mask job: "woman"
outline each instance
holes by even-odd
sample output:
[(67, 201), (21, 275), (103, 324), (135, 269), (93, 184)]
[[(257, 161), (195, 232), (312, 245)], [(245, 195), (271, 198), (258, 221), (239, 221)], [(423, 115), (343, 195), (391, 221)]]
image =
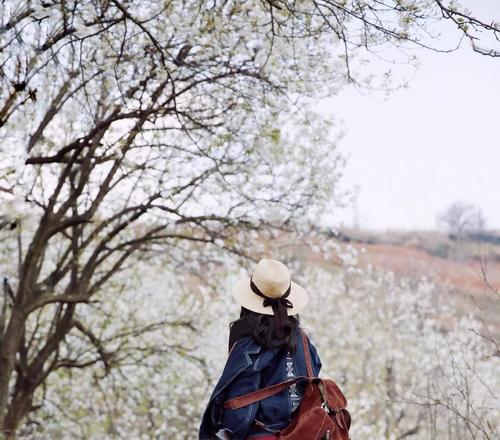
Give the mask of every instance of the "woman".
[[(221, 376), (209, 400), (203, 415), (199, 431), (199, 440), (223, 439), (228, 440), (241, 440), (254, 439), (265, 440), (277, 438), (271, 432), (285, 428), (291, 421), (300, 402), (304, 387), (301, 383), (291, 386), (275, 395), (235, 410), (222, 407), (226, 400), (281, 382), (295, 376), (307, 376), (306, 363), (298, 313), (307, 305), (308, 295), (305, 290), (291, 279), (289, 269), (281, 262), (271, 259), (261, 259), (257, 265), (251, 277), (240, 280), (233, 287), (233, 297), (241, 306), (240, 318), (231, 324), (229, 340), (229, 355)], [(318, 376), (321, 368), (321, 362), (315, 347), (307, 337), (314, 376)]]

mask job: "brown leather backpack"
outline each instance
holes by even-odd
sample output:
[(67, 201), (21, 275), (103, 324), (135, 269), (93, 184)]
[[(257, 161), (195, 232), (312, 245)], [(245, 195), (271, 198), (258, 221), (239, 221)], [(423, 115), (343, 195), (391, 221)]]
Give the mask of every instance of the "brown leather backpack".
[(278, 431), (267, 428), (262, 422), (256, 421), (257, 425), (277, 436), (278, 440), (350, 440), (349, 431), (351, 423), (351, 418), (347, 408), (347, 400), (339, 388), (333, 380), (314, 377), (307, 338), (303, 331), (301, 331), (307, 369), (307, 376), (300, 376), (229, 400), (224, 403), (224, 408), (237, 409), (267, 398), (285, 389), (294, 383), (303, 381), (307, 382), (297, 413), (289, 425), (285, 428)]

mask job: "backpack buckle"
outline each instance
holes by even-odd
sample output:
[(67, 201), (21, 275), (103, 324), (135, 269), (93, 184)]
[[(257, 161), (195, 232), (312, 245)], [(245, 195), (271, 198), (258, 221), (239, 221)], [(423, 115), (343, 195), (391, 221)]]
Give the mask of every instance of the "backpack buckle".
[(279, 430), (272, 429), (268, 427), (262, 422), (256, 419), (254, 419), (254, 425), (261, 429), (269, 432), (274, 434), (279, 433)]

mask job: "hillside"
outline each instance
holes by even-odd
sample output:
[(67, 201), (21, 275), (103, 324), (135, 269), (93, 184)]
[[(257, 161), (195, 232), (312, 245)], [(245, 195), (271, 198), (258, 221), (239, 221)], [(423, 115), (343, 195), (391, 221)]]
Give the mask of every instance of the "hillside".
[[(418, 278), (426, 276), (443, 285), (444, 294), (452, 295), (457, 302), (458, 312), (465, 313), (472, 311), (483, 314), (483, 317), (500, 331), (500, 248), (500, 233), (496, 232), (468, 237), (467, 239), (457, 240), (435, 231), (415, 232), (400, 232), (396, 231), (379, 233), (371, 231), (349, 230), (324, 232), (328, 237), (343, 246), (352, 246), (359, 251), (358, 258), (359, 265), (363, 267), (370, 265), (375, 268), (392, 271), (398, 275)], [(308, 253), (306, 259), (328, 267), (333, 263), (323, 261), (312, 253)], [(338, 269), (339, 262), (332, 269)]]

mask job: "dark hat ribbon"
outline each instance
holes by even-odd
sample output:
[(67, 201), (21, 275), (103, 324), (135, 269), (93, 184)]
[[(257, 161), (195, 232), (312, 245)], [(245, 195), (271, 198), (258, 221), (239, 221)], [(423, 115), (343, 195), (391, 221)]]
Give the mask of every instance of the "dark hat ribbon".
[(271, 306), (275, 317), (275, 330), (277, 338), (282, 338), (284, 335), (284, 323), (287, 319), (287, 308), (293, 308), (293, 303), (287, 299), (291, 291), (291, 282), (287, 289), (282, 296), (274, 298), (266, 296), (263, 292), (260, 291), (253, 281), (251, 276), (250, 281), (250, 286), (253, 292), (264, 299), (263, 305), (264, 307)]

